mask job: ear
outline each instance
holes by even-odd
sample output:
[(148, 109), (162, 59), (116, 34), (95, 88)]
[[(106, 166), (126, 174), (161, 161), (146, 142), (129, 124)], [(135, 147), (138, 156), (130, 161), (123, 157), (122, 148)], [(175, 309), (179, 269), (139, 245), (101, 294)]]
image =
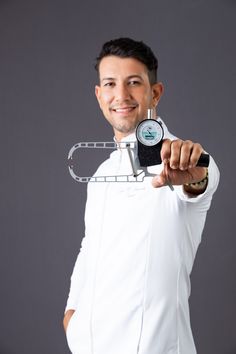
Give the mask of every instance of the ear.
[(157, 83), (153, 85), (152, 86), (152, 99), (153, 107), (156, 107), (157, 106), (162, 95), (164, 91), (164, 85), (160, 82)]
[(101, 107), (100, 103), (101, 91), (101, 87), (98, 85), (96, 85), (95, 88), (95, 94), (100, 107)]

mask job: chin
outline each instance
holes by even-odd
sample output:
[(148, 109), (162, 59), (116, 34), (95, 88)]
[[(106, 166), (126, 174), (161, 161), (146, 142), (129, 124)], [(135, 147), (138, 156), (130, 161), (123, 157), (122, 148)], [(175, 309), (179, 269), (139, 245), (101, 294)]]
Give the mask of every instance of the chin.
[(116, 129), (116, 130), (118, 133), (124, 135), (122, 136), (127, 136), (135, 132), (135, 128), (119, 128), (121, 129)]

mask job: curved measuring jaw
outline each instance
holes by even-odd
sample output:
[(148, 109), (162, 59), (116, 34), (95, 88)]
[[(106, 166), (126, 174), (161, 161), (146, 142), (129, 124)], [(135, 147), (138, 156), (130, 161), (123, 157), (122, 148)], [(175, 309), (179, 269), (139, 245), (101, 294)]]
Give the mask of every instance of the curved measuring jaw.
[[(68, 156), (68, 166), (70, 174), (75, 181), (84, 183), (93, 182), (142, 182), (146, 176), (155, 176), (155, 174), (149, 173), (146, 167), (141, 167), (136, 165), (131, 152), (136, 146), (136, 142), (122, 142), (118, 143), (114, 142), (81, 142), (74, 145), (70, 150)], [(130, 162), (132, 173), (129, 175), (123, 175), (101, 176), (80, 176), (75, 173), (74, 168), (75, 168), (74, 163), (73, 156), (75, 151), (79, 149), (112, 149), (114, 150), (118, 148), (121, 149), (127, 149), (128, 154)]]

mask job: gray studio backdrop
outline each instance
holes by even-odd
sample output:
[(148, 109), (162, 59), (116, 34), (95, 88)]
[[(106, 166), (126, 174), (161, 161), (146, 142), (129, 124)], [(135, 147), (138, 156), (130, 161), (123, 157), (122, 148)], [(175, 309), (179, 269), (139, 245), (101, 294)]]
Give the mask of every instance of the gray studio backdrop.
[[(113, 132), (100, 113), (94, 95), (94, 88), (97, 78), (93, 68), (94, 60), (103, 42), (113, 37), (128, 36), (147, 42), (158, 56), (160, 64), (159, 75), (165, 86), (165, 93), (159, 105), (159, 112), (173, 133), (182, 138), (189, 138), (200, 142), (215, 158), (221, 171), (221, 182), (211, 208), (192, 274), (192, 294), (190, 299), (193, 330), (199, 354), (236, 354), (235, 320), (236, 316), (235, 300), (236, 296), (235, 271), (236, 267), (235, 210), (234, 206), (235, 186), (235, 95), (236, 53), (235, 46), (236, 0), (165, 0), (114, 2), (106, 0), (95, 1), (49, 0), (0, 0), (0, 7), (0, 179), (1, 226), (0, 245), (0, 354), (69, 354), (61, 324), (69, 286), (69, 279), (84, 231), (83, 217), (87, 186), (74, 182), (68, 173), (66, 161), (69, 148), (78, 141), (111, 141)], [(85, 158), (83, 168), (94, 170), (102, 157), (94, 153), (88, 165)]]

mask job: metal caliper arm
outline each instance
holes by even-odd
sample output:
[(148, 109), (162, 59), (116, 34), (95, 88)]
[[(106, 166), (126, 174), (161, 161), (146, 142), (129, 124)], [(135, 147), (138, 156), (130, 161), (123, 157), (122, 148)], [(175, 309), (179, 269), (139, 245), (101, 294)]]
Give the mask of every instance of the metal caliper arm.
[[(83, 183), (94, 182), (143, 182), (144, 178), (148, 176), (153, 177), (157, 174), (152, 173), (148, 172), (147, 167), (142, 167), (138, 169), (136, 165), (134, 160), (132, 154), (131, 150), (135, 148), (137, 142), (118, 142), (120, 143), (112, 142), (79, 142), (72, 147), (69, 152), (68, 157), (68, 164), (69, 172), (72, 177), (75, 181)], [(132, 171), (132, 174), (128, 175), (101, 176), (79, 176), (74, 172), (74, 168), (73, 155), (76, 150), (81, 149), (95, 149), (93, 148), (100, 149), (127, 149)], [(167, 179), (167, 184), (172, 191), (175, 189)]]

